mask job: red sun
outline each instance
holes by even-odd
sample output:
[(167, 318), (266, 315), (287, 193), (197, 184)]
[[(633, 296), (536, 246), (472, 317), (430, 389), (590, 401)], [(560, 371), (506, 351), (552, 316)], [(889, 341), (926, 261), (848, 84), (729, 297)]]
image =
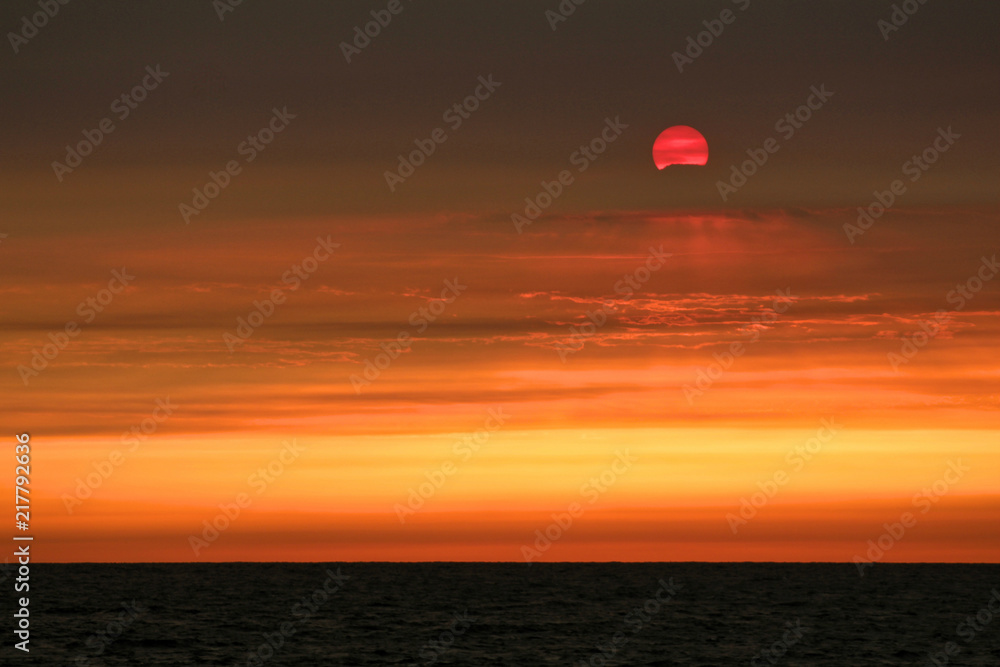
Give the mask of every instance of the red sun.
[(657, 168), (661, 170), (670, 165), (706, 165), (708, 157), (708, 145), (703, 135), (695, 129), (688, 126), (678, 125), (664, 130), (656, 139), (653, 146), (652, 155)]

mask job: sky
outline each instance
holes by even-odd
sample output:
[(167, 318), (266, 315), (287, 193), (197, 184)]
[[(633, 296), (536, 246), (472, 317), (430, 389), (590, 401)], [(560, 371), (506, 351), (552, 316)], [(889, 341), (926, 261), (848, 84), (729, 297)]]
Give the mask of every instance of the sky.
[[(41, 561), (337, 561), (341, 560), (998, 562), (1000, 491), (997, 240), (999, 56), (995, 39), (1000, 10), (980, 2), (928, 3), (891, 31), (891, 4), (750, 2), (585, 3), (558, 22), (554, 3), (403, 3), (366, 46), (344, 47), (387, 3), (240, 4), (220, 15), (212, 3), (66, 5), (31, 37), (0, 54), (4, 148), (0, 153), (0, 390), (4, 433), (31, 433), (34, 549)], [(707, 165), (655, 167), (651, 147), (664, 128), (695, 127), (709, 144)], [(37, 5), (18, 0), (0, 11), (3, 32), (18, 31)], [(89, 136), (101, 139), (79, 162), (67, 152)]]

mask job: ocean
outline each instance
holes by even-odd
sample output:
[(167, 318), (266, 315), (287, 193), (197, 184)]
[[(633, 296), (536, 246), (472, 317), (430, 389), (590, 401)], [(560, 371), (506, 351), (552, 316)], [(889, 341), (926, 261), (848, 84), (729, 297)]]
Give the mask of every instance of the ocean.
[(0, 657), (0, 664), (61, 666), (144, 665), (364, 666), (368, 665), (655, 666), (809, 665), (839, 667), (866, 665), (1000, 666), (1000, 565), (882, 564), (870, 567), (862, 578), (852, 564), (680, 563), (637, 564), (343, 563), (317, 564), (229, 564), (32, 564), (30, 586), (31, 654), (16, 651), (10, 629)]

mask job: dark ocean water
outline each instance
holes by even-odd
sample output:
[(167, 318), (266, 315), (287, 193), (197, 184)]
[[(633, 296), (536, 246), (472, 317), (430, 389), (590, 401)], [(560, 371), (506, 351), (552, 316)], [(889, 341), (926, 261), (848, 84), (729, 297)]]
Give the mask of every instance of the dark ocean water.
[[(322, 564), (34, 565), (31, 572), (31, 656), (13, 650), (11, 614), (0, 659), (2, 665), (344, 665), (604, 665), (689, 666), (770, 665), (931, 665), (930, 653), (943, 665), (1000, 666), (1000, 615), (988, 610), (993, 591), (1000, 591), (1000, 565), (878, 565), (861, 578), (853, 565), (813, 564), (376, 564)], [(949, 641), (959, 652), (945, 656)]]

